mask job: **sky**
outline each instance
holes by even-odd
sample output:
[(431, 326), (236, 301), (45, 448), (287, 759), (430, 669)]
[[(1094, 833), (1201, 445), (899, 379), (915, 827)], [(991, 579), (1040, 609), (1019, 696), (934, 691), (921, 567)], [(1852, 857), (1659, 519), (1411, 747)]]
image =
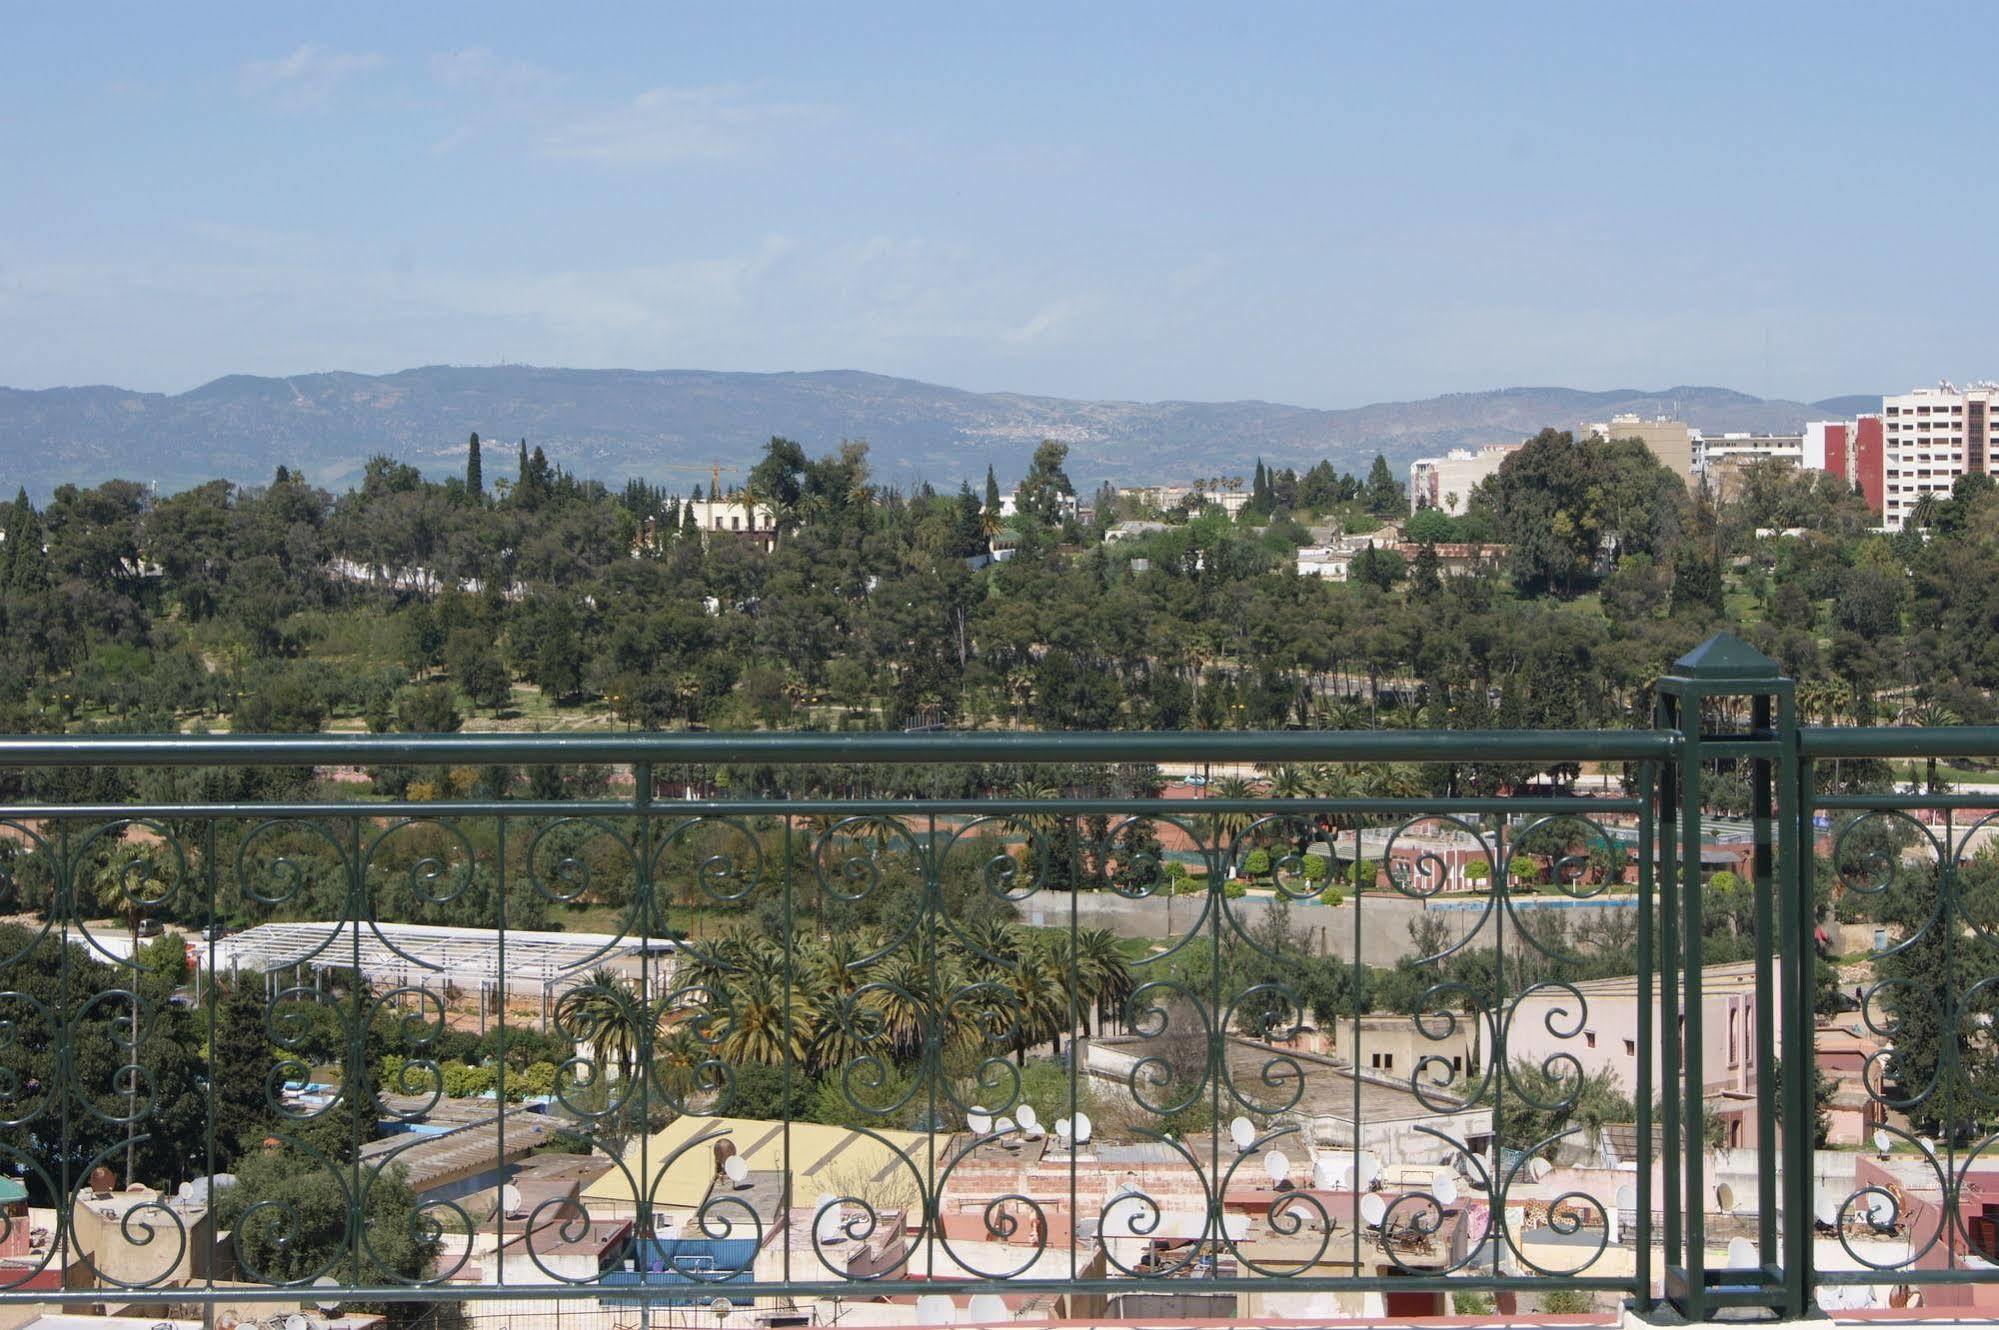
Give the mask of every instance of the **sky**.
[(178, 393), (227, 373), (381, 372), (434, 363), (753, 370), (862, 369), (969, 388), (1095, 398), (1266, 399), (1327, 408), (1513, 385), (1652, 388), (1705, 383), (1803, 400), (1999, 374), (1990, 334), (1999, 270), (1990, 258), (1999, 85), (1937, 57), (1987, 29), (1983, 8), (1842, 5), (1049, 4), (398, 5), (10, 6), (0, 82), (0, 384), (24, 388), (96, 383)]

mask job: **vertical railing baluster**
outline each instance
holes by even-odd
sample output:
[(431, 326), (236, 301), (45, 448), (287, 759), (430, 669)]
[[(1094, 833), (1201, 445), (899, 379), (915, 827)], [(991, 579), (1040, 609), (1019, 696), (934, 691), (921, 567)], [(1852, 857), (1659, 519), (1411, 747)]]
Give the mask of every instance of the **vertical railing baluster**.
[(362, 1146), (364, 1126), (371, 1105), (362, 1101), (358, 1091), (367, 1087), (365, 1049), (368, 984), (361, 973), (360, 940), (368, 904), (362, 821), (358, 816), (349, 819), (352, 856), (349, 878), (348, 926), (352, 967), (350, 982), (352, 1014), (348, 1023), (345, 1062), (342, 1075), (342, 1090), (350, 1115), (353, 1187), (348, 1198), (348, 1239), (352, 1245), (351, 1279), (357, 1287), (363, 1283), (364, 1226)]
[[(783, 1110), (780, 1147), (784, 1175), (787, 1180), (792, 1177), (793, 1118), (791, 1089), (793, 1076), (791, 995), (797, 951), (794, 875), (794, 818), (787, 813), (781, 819), (783, 838), (782, 872), (784, 965), (783, 982), (784, 1061), (782, 1070)], [(792, 1281), (791, 1232), (788, 1209), (779, 1214), (783, 1237), (780, 1255), (783, 1281), (788, 1284)], [(811, 1231), (815, 1250), (819, 1216), (815, 1209)], [(797, 1198), (790, 1197), (788, 1183), (786, 1191), (790, 1207), (798, 1204)], [(838, 1012), (838, 1019), (846, 1019), (848, 1012)]]
[(1784, 908), (1778, 934), (1798, 961), (1792, 969), (1781, 1033), (1784, 1065), (1807, 1069), (1804, 1074), (1787, 1076), (1782, 1110), (1785, 1153), (1783, 1260), (1786, 1312), (1794, 1318), (1808, 1314), (1812, 1299), (1815, 1212), (1815, 1128), (1811, 1111), (1817, 1075), (1814, 1023), (1817, 954), (1815, 937), (1817, 884), (1812, 815), (1811, 765), (1799, 756), (1795, 696), (1789, 689), (1777, 698), (1777, 891)]
[[(1660, 937), (1659, 1000), (1661, 1073), (1660, 1090), (1662, 1139), (1658, 1155), (1667, 1271), (1684, 1264), (1681, 1177), (1682, 1159), (1682, 1127), (1678, 1089), (1681, 1072), (1680, 978), (1683, 966), (1680, 952), (1678, 903), (1680, 895), (1677, 824), (1680, 789), (1680, 756), (1662, 766), (1651, 817), (1657, 829), (1657, 902)], [(1679, 699), (1663, 694), (1657, 699), (1656, 726), (1663, 730), (1677, 729)]]
[(1637, 766), (1637, 793), (1646, 806), (1638, 814), (1637, 843), (1638, 911), (1636, 935), (1637, 994), (1636, 1125), (1636, 1204), (1633, 1219), (1635, 1249), (1634, 1290), (1638, 1312), (1649, 1313), (1655, 1304), (1652, 1291), (1653, 1171), (1656, 1160), (1653, 1126), (1655, 1012), (1653, 1006), (1655, 932), (1654, 927), (1654, 860), (1656, 853), (1653, 806), (1657, 791), (1658, 768), (1646, 761)]
[[(1775, 1057), (1774, 1017), (1777, 982), (1775, 975), (1778, 931), (1774, 915), (1775, 876), (1773, 858), (1773, 765), (1770, 756), (1760, 754), (1750, 762), (1752, 806), (1752, 884), (1755, 915), (1755, 991), (1752, 1001), (1756, 1024), (1753, 1052), (1745, 1046), (1744, 1055), (1754, 1057), (1758, 1159), (1769, 1160), (1777, 1151), (1777, 1097), (1771, 1082)], [(1778, 1169), (1758, 1168), (1758, 1260), (1767, 1271), (1778, 1263)], [(1771, 739), (1773, 697), (1763, 693), (1752, 698), (1752, 729), (1758, 740)], [(1789, 967), (1811, 966), (1809, 951), (1789, 958)], [(1787, 1175), (1801, 1160), (1788, 1149), (1783, 1156)], [(1810, 1078), (1811, 1069), (1799, 1067), (1791, 1079)], [(1809, 1019), (1809, 1007), (1793, 1014), (1794, 1019)]]
[[(1813, 769), (1797, 749), (1797, 705), (1792, 698), (1782, 698), (1777, 715), (1777, 870), (1783, 876), (1783, 898), (1795, 903), (1798, 918), (1782, 934), (1799, 959), (1782, 996), (1788, 1015), (1783, 1026), (1783, 1057), (1794, 1066), (1811, 1066), (1813, 1090), (1817, 1090), (1817, 1049), (1811, 1016), (1817, 995), (1817, 952), (1807, 946), (1819, 897), (1817, 842), (1811, 819)], [(1806, 1168), (1785, 1187), (1783, 1278), (1785, 1305), (1791, 1316), (1805, 1316), (1811, 1309), (1815, 1281), (1813, 1223), (1817, 1217), (1816, 1168)], [(1790, 1141), (1812, 1136), (1811, 1101), (1787, 1086), (1783, 1103), (1783, 1138)]]
[(1705, 1319), (1707, 1300), (1705, 1268), (1705, 1094), (1704, 1077), (1701, 816), (1702, 715), (1698, 694), (1682, 699), (1679, 828), (1681, 847), (1684, 1008), (1683, 1118), (1691, 1143), (1684, 1153), (1685, 1222), (1686, 1226), (1684, 1313), (1691, 1322)]
[[(496, 1175), (498, 1182), (496, 1211), (495, 1284), (504, 1283), (504, 1264), (500, 1257), (506, 1246), (506, 1206), (504, 1202), (506, 1179), (506, 1127), (508, 1111), (508, 1073), (510, 1062), (506, 1025), (508, 969), (506, 963), (507, 905), (506, 850), (507, 822), (503, 815), (496, 818), (495, 864), (496, 938), (495, 982), (498, 988), (496, 1099), (497, 1120)], [(481, 1005), (481, 1029), (485, 1027), (484, 1006), (489, 997), (483, 986), (477, 999)], [(524, 1219), (524, 1251), (532, 1241)], [(470, 1257), (471, 1232), (467, 1231), (468, 1261)]]
[[(639, 1166), (634, 1176), (634, 1243), (641, 1326), (650, 1330), (653, 1293), (649, 1249), (656, 1236), (656, 1224), (651, 1211), (652, 1188), (650, 1166), (650, 1068), (645, 1059), (648, 1050), (645, 1032), (650, 1020), (635, 1012), (639, 1029), (634, 1043), (640, 1047), (631, 1074), (639, 1079), (636, 1089)], [(647, 1012), (653, 999), (651, 965), (651, 927), (654, 906), (651, 839), (652, 765), (642, 761), (633, 764), (634, 841), (636, 845), (634, 895), (640, 933), (640, 977), (638, 999)], [(626, 1085), (617, 1113), (626, 1114), (633, 1097), (633, 1086)]]

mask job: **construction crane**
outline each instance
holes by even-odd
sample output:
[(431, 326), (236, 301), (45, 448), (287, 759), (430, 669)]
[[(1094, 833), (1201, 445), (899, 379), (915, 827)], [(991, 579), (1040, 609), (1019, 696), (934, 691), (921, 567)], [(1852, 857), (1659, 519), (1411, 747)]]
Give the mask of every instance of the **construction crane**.
[(711, 500), (719, 497), (719, 479), (721, 474), (727, 473), (733, 475), (740, 469), (734, 466), (725, 466), (716, 461), (712, 461), (707, 465), (661, 463), (654, 466), (655, 470), (699, 473), (705, 470), (710, 474), (711, 480), (708, 496)]

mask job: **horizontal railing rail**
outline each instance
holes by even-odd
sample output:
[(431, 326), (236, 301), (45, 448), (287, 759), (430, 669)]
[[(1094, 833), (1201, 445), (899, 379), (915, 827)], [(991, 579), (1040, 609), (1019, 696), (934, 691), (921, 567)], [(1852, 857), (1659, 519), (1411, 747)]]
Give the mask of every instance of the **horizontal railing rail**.
[(886, 764), (1139, 763), (1169, 761), (1236, 763), (1368, 762), (1625, 762), (1665, 758), (1678, 750), (1679, 736), (1655, 731), (1522, 730), (1518, 731), (1400, 730), (1394, 731), (1002, 733), (861, 734), (681, 733), (586, 736), (567, 734), (334, 735), (0, 736), (0, 768), (91, 765), (140, 767), (522, 763), (526, 764)]

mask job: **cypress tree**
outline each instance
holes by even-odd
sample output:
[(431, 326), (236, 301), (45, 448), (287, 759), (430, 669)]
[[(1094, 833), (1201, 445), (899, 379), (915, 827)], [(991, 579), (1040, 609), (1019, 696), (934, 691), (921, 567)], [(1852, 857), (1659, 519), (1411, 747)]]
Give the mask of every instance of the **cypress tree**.
[(985, 484), (985, 510), (996, 515), (1000, 511), (1001, 497), (999, 487), (993, 467), (989, 463)]
[(4, 563), (5, 585), (8, 590), (32, 592), (46, 589), (48, 582), (44, 544), (45, 534), (41, 520), (22, 486), (6, 517)]
[(469, 439), (466, 478), (466, 486), (469, 493), (476, 497), (483, 495), (482, 460), (481, 443), (478, 433), (472, 432)]

